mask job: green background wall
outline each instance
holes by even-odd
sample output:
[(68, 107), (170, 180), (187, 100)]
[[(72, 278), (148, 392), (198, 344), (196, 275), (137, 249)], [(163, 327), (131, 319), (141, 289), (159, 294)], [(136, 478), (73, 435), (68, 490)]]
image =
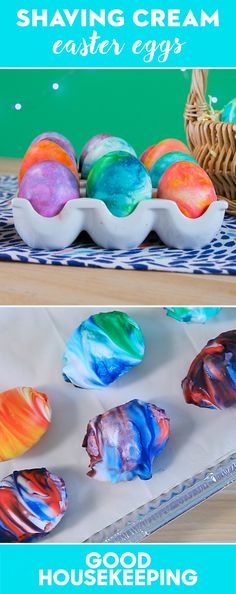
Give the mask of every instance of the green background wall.
[[(169, 70), (70, 70), (0, 70), (0, 156), (22, 157), (32, 139), (39, 133), (49, 130), (59, 131), (70, 138), (78, 153), (89, 137), (99, 132), (107, 132), (126, 138), (136, 149), (138, 154), (148, 146), (166, 137), (178, 137), (184, 140), (183, 113), (187, 95), (190, 87), (191, 71)], [(217, 107), (221, 108), (226, 102), (236, 96), (236, 70), (219, 71), (210, 71), (209, 78), (208, 93), (218, 97)], [(22, 104), (22, 111), (16, 111), (13, 106), (18, 102)], [(57, 92), (52, 89), (53, 82), (57, 82), (61, 85)]]

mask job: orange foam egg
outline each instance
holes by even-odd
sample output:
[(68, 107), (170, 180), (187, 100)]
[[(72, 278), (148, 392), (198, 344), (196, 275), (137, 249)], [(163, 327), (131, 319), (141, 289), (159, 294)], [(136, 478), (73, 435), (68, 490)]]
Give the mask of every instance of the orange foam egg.
[(51, 420), (51, 409), (47, 395), (29, 387), (24, 387), (20, 388), (16, 388), (0, 393), (0, 461), (8, 460), (21, 455), (37, 443), (49, 427)]
[(56, 161), (61, 163), (68, 167), (79, 180), (79, 176), (75, 164), (71, 158), (65, 150), (57, 144), (51, 141), (47, 140), (42, 140), (30, 146), (26, 153), (22, 162), (21, 167), (19, 173), (19, 183), (20, 183), (26, 171), (34, 165), (43, 161)]
[(176, 162), (167, 169), (159, 182), (157, 198), (160, 198), (174, 201), (185, 216), (192, 218), (197, 218), (201, 216), (212, 202), (216, 201), (217, 198), (214, 187), (207, 173), (198, 165), (189, 161)]
[(181, 141), (177, 139), (165, 139), (159, 143), (150, 147), (142, 154), (141, 159), (148, 171), (149, 171), (155, 163), (162, 155), (175, 151), (179, 151), (183, 152), (187, 154), (191, 154), (189, 148)]
[(141, 154), (140, 159), (143, 164), (145, 164), (146, 158), (147, 160), (148, 155), (152, 149), (153, 149), (155, 145), (152, 145), (149, 147)]

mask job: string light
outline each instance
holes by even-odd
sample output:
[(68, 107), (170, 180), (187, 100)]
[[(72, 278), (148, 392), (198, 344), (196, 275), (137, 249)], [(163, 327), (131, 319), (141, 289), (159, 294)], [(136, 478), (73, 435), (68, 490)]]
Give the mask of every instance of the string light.
[[(23, 109), (23, 105), (19, 102), (17, 102), (13, 105), (13, 109), (16, 111), (20, 111)], [(51, 82), (51, 87), (54, 91), (58, 91), (59, 90), (61, 85), (57, 82), (53, 82), (52, 84)], [(209, 95), (209, 97), (211, 104), (215, 104), (218, 103), (218, 97)], [(180, 68), (180, 71), (183, 72), (185, 78), (186, 75), (187, 76), (188, 69), (186, 68)], [(46, 94), (45, 90), (44, 93), (43, 92), (42, 97), (46, 95)]]
[[(21, 111), (23, 108), (22, 104), (20, 102), (16, 102), (13, 106), (13, 109), (16, 111)], [(51, 84), (51, 88), (55, 91), (58, 91), (60, 88), (60, 84), (57, 82), (55, 82)], [(42, 99), (45, 95), (46, 96), (47, 93), (44, 91), (42, 94)]]

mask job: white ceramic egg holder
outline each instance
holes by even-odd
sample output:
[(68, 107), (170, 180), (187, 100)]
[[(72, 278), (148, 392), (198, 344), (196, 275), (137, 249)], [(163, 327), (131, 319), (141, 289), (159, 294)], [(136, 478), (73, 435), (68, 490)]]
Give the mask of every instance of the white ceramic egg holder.
[(164, 244), (169, 247), (181, 249), (199, 249), (209, 243), (217, 234), (222, 224), (225, 212), (229, 204), (224, 200), (212, 203), (201, 217), (195, 219), (191, 219), (185, 216), (174, 202), (162, 199), (141, 201), (130, 215), (120, 218), (113, 215), (108, 209), (105, 203), (100, 200), (85, 197), (86, 183), (81, 179), (81, 199), (68, 201), (60, 213), (54, 217), (48, 218), (42, 216), (36, 212), (28, 200), (16, 196), (12, 200), (13, 216), (15, 228), (22, 239), (27, 245), (34, 249), (61, 250), (71, 245), (82, 231), (86, 231), (97, 245), (107, 249), (120, 249), (125, 250), (135, 248), (142, 244), (151, 231), (155, 231)]

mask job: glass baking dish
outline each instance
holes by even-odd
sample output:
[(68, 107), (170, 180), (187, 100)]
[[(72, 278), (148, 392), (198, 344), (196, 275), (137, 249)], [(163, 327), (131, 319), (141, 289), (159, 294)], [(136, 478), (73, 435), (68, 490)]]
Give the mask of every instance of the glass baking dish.
[(157, 530), (184, 513), (190, 510), (223, 489), (236, 480), (236, 453), (218, 464), (192, 477), (159, 497), (144, 505), (94, 535), (84, 542), (95, 543), (136, 543), (140, 542)]

